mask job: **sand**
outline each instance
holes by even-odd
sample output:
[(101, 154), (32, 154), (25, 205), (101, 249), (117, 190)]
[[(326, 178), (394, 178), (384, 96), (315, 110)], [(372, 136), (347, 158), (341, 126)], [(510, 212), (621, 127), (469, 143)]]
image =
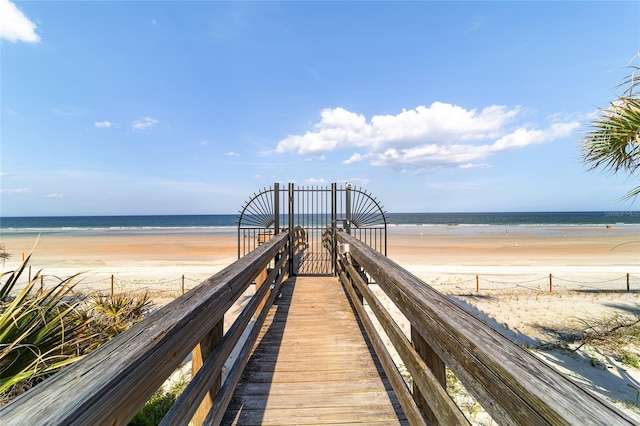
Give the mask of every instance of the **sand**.
[(96, 236), (86, 235), (64, 236), (55, 235), (33, 236), (2, 236), (2, 242), (11, 256), (4, 266), (4, 271), (14, 269), (22, 258), (33, 251), (30, 263), (32, 274), (41, 269), (45, 283), (58, 277), (66, 277), (81, 272), (77, 286), (78, 290), (111, 291), (112, 275), (115, 291), (149, 291), (156, 294), (174, 297), (182, 292), (183, 276), (185, 292), (237, 260), (237, 236), (233, 234), (140, 234), (136, 235), (106, 235)]
[[(638, 315), (640, 311), (640, 226), (602, 227), (518, 227), (511, 228), (484, 227), (390, 227), (388, 235), (388, 256), (401, 265), (519, 344), (534, 348), (534, 353), (587, 389), (615, 403), (640, 421), (635, 405), (636, 393), (629, 385), (640, 387), (640, 371), (621, 363), (606, 352), (587, 346), (576, 352), (563, 351), (557, 348), (569, 334), (581, 330), (598, 319), (613, 315)], [(35, 236), (2, 235), (1, 240), (11, 258), (4, 263), (3, 271), (14, 269), (23, 255), (34, 249), (31, 263), (32, 273), (42, 268), (45, 281), (82, 272), (77, 290), (110, 292), (113, 275), (114, 291), (146, 290), (151, 292), (157, 305), (162, 305), (181, 294), (183, 285), (186, 291), (237, 259), (237, 234), (173, 234), (41, 236), (34, 250)], [(400, 316), (396, 315), (404, 328), (409, 328)]]

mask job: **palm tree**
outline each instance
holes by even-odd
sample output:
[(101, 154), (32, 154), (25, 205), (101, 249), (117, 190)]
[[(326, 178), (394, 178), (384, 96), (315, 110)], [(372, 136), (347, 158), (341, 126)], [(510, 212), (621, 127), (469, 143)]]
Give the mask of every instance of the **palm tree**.
[[(608, 109), (602, 109), (599, 115), (591, 122), (591, 128), (585, 137), (581, 140), (582, 154), (582, 161), (591, 165), (591, 169), (601, 168), (614, 173), (623, 171), (633, 176), (640, 166), (640, 67), (632, 67), (632, 73), (621, 83), (620, 87), (626, 87), (621, 95), (611, 102)], [(640, 185), (627, 193), (624, 199), (632, 199), (640, 194)]]

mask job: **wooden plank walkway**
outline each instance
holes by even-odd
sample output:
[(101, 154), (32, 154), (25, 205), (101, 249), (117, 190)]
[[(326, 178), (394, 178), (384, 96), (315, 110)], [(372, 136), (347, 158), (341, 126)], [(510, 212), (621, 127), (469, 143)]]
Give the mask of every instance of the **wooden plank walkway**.
[(280, 296), (271, 310), (223, 421), (227, 425), (360, 424), (408, 424), (394, 393), (363, 333), (339, 281), (332, 277), (294, 277), (283, 283)]

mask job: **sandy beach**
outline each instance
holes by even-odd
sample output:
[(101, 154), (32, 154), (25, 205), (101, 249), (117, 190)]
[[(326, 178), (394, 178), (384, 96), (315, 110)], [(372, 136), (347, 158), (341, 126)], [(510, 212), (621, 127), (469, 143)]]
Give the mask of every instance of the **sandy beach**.
[[(617, 228), (593, 227), (518, 227), (507, 229), (496, 227), (389, 227), (387, 256), (435, 286), (451, 284), (461, 280), (455, 278), (502, 277), (507, 282), (519, 282), (524, 277), (547, 277), (550, 273), (557, 277), (556, 285), (562, 285), (562, 281), (582, 280), (586, 284), (629, 274), (637, 276), (640, 272), (640, 225)], [(3, 234), (0, 238), (11, 258), (3, 265), (6, 271), (16, 266), (23, 256), (33, 251), (31, 263), (33, 269), (43, 269), (45, 274), (57, 276), (85, 272), (85, 276), (113, 275), (127, 285), (126, 280), (166, 280), (177, 279), (183, 275), (196, 282), (213, 274), (237, 259), (237, 235), (233, 232), (201, 234), (197, 233), (113, 234), (41, 235), (43, 236)], [(636, 278), (635, 283), (639, 289), (640, 283)], [(576, 285), (563, 285), (568, 289)]]
[(42, 235), (39, 239), (35, 236), (3, 236), (2, 241), (6, 250), (11, 256), (4, 266), (4, 270), (12, 270), (26, 256), (33, 251), (30, 263), (32, 271), (42, 270), (46, 282), (51, 277), (66, 277), (80, 272), (77, 290), (110, 291), (112, 275), (116, 291), (149, 291), (158, 295), (163, 294), (174, 298), (182, 289), (183, 276), (186, 291), (237, 260), (237, 236), (233, 234), (140, 234), (135, 235), (72, 235)]
[[(640, 302), (640, 225), (616, 227), (516, 227), (507, 229), (495, 227), (390, 227), (388, 234), (388, 256), (395, 261), (518, 343), (536, 349), (535, 353), (589, 390), (615, 402), (640, 420), (634, 405), (637, 393), (629, 385), (640, 386), (640, 372), (612, 358), (609, 354), (586, 347), (577, 352), (562, 351), (556, 346), (567, 334), (584, 328), (587, 322), (613, 315), (638, 315)], [(26, 254), (34, 250), (30, 264), (33, 272), (42, 269), (46, 280), (83, 273), (76, 288), (81, 291), (110, 291), (112, 277), (115, 291), (150, 291), (157, 305), (165, 304), (181, 293), (183, 284), (186, 291), (237, 259), (237, 237), (236, 233), (196, 234), (169, 233), (140, 235), (42, 235), (36, 245), (36, 236), (2, 235), (2, 242), (11, 256), (2, 267), (4, 271), (12, 270)]]

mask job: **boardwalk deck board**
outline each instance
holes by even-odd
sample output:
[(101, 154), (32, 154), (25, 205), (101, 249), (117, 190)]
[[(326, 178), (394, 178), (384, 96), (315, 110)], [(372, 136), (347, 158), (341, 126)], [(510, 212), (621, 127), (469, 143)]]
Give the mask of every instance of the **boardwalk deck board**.
[(281, 296), (271, 310), (252, 355), (227, 411), (223, 424), (244, 425), (264, 424), (275, 425), (306, 424), (408, 424), (392, 389), (362, 333), (359, 325), (338, 280), (331, 277), (297, 277), (284, 283)]

